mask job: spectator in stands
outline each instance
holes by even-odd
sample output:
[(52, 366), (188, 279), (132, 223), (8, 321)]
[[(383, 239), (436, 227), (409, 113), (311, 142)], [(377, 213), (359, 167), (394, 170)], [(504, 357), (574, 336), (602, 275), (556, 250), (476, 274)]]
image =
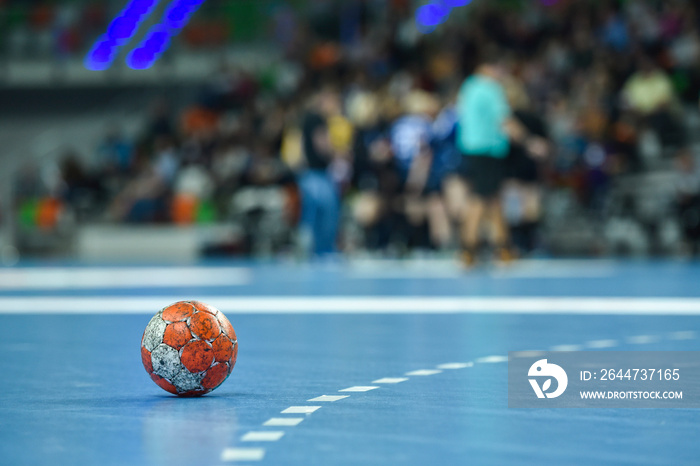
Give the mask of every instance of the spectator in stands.
[(172, 121), (172, 109), (170, 103), (165, 99), (160, 98), (153, 101), (150, 106), (150, 112), (143, 136), (143, 142), (147, 145), (151, 145), (159, 136), (175, 137), (176, 131)]
[(622, 90), (622, 96), (626, 104), (641, 117), (641, 121), (647, 124), (654, 130), (664, 146), (679, 148), (684, 146), (686, 142), (684, 131), (681, 123), (673, 113), (673, 106), (676, 100), (672, 82), (666, 73), (658, 67), (650, 57), (642, 55), (638, 59), (638, 70), (627, 80)]
[(168, 204), (169, 185), (172, 180), (167, 178), (172, 174), (172, 164), (168, 161), (168, 157), (164, 155), (160, 157), (160, 163), (153, 161), (146, 153), (138, 152), (134, 162), (134, 174), (126, 185), (116, 196), (109, 209), (109, 216), (113, 219), (130, 223), (140, 223), (163, 222), (170, 219), (167, 208)]
[(330, 118), (340, 113), (340, 97), (335, 89), (325, 88), (312, 95), (307, 112), (303, 119), (302, 131), (305, 165), (298, 178), (298, 182), (301, 193), (302, 210), (300, 222), (299, 241), (302, 249), (316, 256), (324, 256), (335, 252), (340, 216), (340, 199), (338, 189), (329, 171), (329, 166), (338, 154), (334, 150), (331, 140), (328, 123)]
[(180, 163), (180, 156), (174, 141), (169, 136), (160, 136), (155, 143), (155, 156), (153, 162), (155, 173), (162, 181), (167, 186), (171, 186), (175, 179)]
[(98, 164), (101, 168), (102, 176), (109, 177), (126, 175), (131, 168), (133, 152), (133, 146), (127, 138), (123, 134), (121, 130), (118, 126), (114, 125), (108, 129), (97, 150), (99, 159)]
[(60, 163), (60, 170), (62, 182), (61, 196), (66, 203), (72, 207), (77, 215), (79, 220), (99, 207), (99, 204), (103, 197), (103, 190), (98, 180), (89, 172), (84, 163), (76, 153), (72, 151), (67, 151), (62, 157)]

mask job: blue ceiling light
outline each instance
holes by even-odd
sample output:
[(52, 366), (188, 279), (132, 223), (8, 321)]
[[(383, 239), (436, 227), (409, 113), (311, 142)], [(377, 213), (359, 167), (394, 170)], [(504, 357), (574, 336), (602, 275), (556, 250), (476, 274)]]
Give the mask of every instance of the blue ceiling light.
[(163, 30), (161, 25), (155, 25), (149, 32), (141, 43), (133, 50), (129, 54), (126, 59), (127, 66), (136, 70), (140, 70), (150, 68), (160, 56), (168, 47), (170, 39), (170, 35), (167, 31)]
[(452, 8), (460, 7), (468, 5), (473, 0), (441, 0), (441, 3), (447, 7)]
[(181, 29), (186, 25), (192, 15), (199, 7), (203, 2), (203, 0), (182, 0), (174, 3), (169, 7), (164, 16), (164, 24), (171, 29)]
[(107, 33), (98, 39), (86, 57), (84, 63), (86, 68), (93, 70), (103, 70), (109, 68), (117, 55), (118, 48), (128, 43), (133, 37), (143, 21), (148, 17), (157, 4), (159, 0), (131, 0), (123, 10), (112, 20), (107, 29)]
[(431, 3), (418, 8), (416, 15), (416, 19), (419, 24), (425, 26), (436, 26), (442, 23), (446, 18), (449, 13), (449, 9), (437, 4)]
[(460, 7), (468, 5), (473, 0), (434, 0), (434, 1), (418, 8), (416, 12), (416, 21), (421, 32), (428, 33), (433, 31), (439, 25), (446, 21), (450, 14), (452, 8)]
[(127, 65), (131, 68), (137, 70), (149, 68), (155, 60), (155, 54), (151, 53), (150, 51), (143, 48), (136, 48), (129, 53), (127, 57)]
[(116, 44), (106, 36), (102, 36), (95, 44), (86, 57), (84, 63), (87, 69), (98, 71), (109, 68), (116, 55)]
[(107, 35), (119, 45), (123, 45), (129, 39), (134, 35), (136, 28), (138, 19), (132, 16), (123, 16), (116, 19), (110, 24)]
[(127, 57), (126, 62), (129, 67), (136, 70), (140, 70), (150, 68), (159, 58), (162, 54), (169, 47), (171, 37), (176, 36), (189, 21), (192, 16), (205, 0), (174, 0), (166, 9), (160, 23), (152, 27), (141, 42)]

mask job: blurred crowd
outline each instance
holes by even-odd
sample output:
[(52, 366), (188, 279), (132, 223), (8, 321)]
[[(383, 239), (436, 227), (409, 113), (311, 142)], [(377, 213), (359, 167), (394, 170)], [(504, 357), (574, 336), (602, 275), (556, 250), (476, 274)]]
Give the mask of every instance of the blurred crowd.
[[(0, 56), (12, 59), (28, 59), (32, 60), (49, 58), (60, 61), (75, 58), (81, 59), (97, 38), (105, 33), (112, 18), (118, 12), (126, 6), (127, 1), (111, 0), (0, 0)], [(242, 30), (234, 32), (234, 16), (237, 20), (243, 15), (243, 21), (251, 22), (251, 16), (246, 14), (245, 7), (239, 8), (240, 2), (228, 2), (224, 0), (210, 0), (207, 5), (181, 36), (178, 43), (187, 48), (200, 48), (221, 47), (229, 40), (240, 38)], [(264, 24), (259, 13), (252, 18), (256, 28)]]
[(432, 30), (415, 24), (415, 4), (406, 0), (313, 1), (302, 14), (283, 5), (275, 10), (273, 38), (284, 51), (284, 60), (273, 76), (224, 67), (200, 92), (200, 98), (183, 109), (173, 108), (165, 96), (152, 103), (148, 120), (137, 137), (126, 137), (117, 124), (107, 132), (90, 165), (73, 153), (61, 161), (57, 193), (82, 216), (121, 222), (172, 222), (180, 224), (235, 220), (244, 225), (243, 243), (226, 246), (245, 251), (277, 251), (294, 247), (319, 254), (359, 248), (403, 252), (413, 249), (452, 249), (460, 246), (459, 225), (469, 207), (469, 183), (457, 182), (463, 156), (456, 144), (460, 116), (455, 106), (464, 79), (473, 72), (483, 51), (496, 55), (504, 72), (499, 78), (514, 120), (537, 139), (524, 144), (512, 139), (507, 157), (507, 175), (499, 197), (513, 245), (523, 255), (541, 249), (542, 194), (547, 189), (568, 189), (582, 207), (594, 213), (603, 210), (613, 180), (620, 175), (643, 173), (665, 163), (679, 174), (675, 205), (687, 240), (696, 242), (700, 233), (700, 177), (685, 119), (690, 108), (697, 109), (700, 92), (700, 10), (694, 1), (478, 1), (453, 11), (448, 22)]

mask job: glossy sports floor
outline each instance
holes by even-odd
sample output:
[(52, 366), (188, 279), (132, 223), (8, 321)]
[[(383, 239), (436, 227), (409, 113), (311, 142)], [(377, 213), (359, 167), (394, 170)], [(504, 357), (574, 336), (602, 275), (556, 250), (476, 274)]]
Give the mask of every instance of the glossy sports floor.
[[(572, 464), (698, 464), (700, 411), (689, 409), (508, 409), (506, 356), (510, 350), (700, 350), (700, 264), (591, 261), (525, 261), (506, 269), (483, 268), (465, 274), (449, 262), (397, 262), (307, 265), (279, 264), (216, 264), (182, 267), (99, 267), (30, 265), (0, 270), (0, 375), (0, 465), (210, 465), (233, 464), (351, 465)], [(230, 378), (213, 393), (198, 399), (177, 399), (154, 385), (140, 364), (139, 345), (143, 329), (156, 310), (180, 299), (199, 299), (220, 308), (234, 324), (239, 340), (239, 360)]]

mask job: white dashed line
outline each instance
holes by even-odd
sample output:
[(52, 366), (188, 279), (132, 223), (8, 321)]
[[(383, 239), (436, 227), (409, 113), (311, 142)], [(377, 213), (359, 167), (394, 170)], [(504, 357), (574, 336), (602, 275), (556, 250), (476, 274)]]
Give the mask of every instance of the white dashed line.
[(221, 461), (225, 462), (248, 461), (259, 461), (263, 459), (265, 454), (265, 450), (260, 448), (227, 448), (222, 452)]
[(545, 352), (541, 350), (523, 350), (525, 351), (520, 351), (512, 353), (514, 357), (523, 357), (521, 358), (537, 357), (543, 355), (544, 355)]
[(595, 340), (587, 342), (586, 345), (587, 347), (592, 348), (598, 349), (614, 347), (618, 344), (617, 340), (609, 339), (604, 339), (602, 340)]
[(696, 333), (693, 331), (676, 331), (678, 332), (673, 332), (669, 334), (669, 338), (675, 340), (688, 340), (693, 339), (696, 337)]
[(652, 343), (658, 341), (658, 337), (657, 336), (649, 335), (639, 335), (637, 336), (627, 337), (626, 341), (631, 344), (647, 344)]
[(446, 370), (452, 370), (461, 369), (474, 366), (473, 362), (469, 362), (467, 363), (449, 363), (441, 364), (437, 366), (436, 365), (437, 369)]
[[(227, 448), (222, 452), (221, 461), (226, 462), (249, 461), (258, 461), (264, 458), (265, 450), (260, 448)], [(614, 347), (619, 344), (617, 340), (609, 339), (587, 341), (584, 345), (572, 344), (551, 346), (551, 351), (580, 351), (585, 347), (598, 349)], [(460, 363), (453, 362), (436, 365), (437, 369), (424, 369), (407, 372), (406, 376), (425, 376), (438, 374), (445, 370), (461, 369), (474, 366), (474, 362)], [(275, 442), (284, 436), (285, 431), (249, 431), (240, 440), (244, 442)], [(266, 426), (293, 427), (301, 423), (305, 418), (295, 417), (276, 418), (272, 417), (262, 424)], [(291, 406), (280, 412), (284, 414), (310, 414), (321, 408), (321, 406)], [(644, 344), (658, 341), (660, 337), (656, 335), (639, 335), (628, 337), (624, 341), (633, 344)], [(688, 340), (696, 337), (696, 333), (692, 331), (678, 331), (667, 334), (669, 339), (678, 340)], [(307, 400), (311, 402), (334, 402), (348, 397), (348, 395), (323, 395)], [(476, 363), (494, 363), (507, 362), (509, 357), (500, 355), (493, 355), (476, 359)], [(373, 381), (372, 384), (394, 384), (410, 380), (406, 377), (385, 377)], [(541, 350), (525, 350), (511, 353), (514, 357), (536, 357), (541, 355), (545, 352)], [(379, 388), (378, 386), (353, 386), (338, 391), (343, 392), (365, 392)]]
[(297, 418), (288, 417), (284, 418), (271, 418), (262, 424), (265, 426), (291, 427), (296, 426), (304, 420), (304, 418)]
[(260, 441), (269, 442), (278, 441), (286, 433), (283, 431), (250, 431), (244, 435), (241, 439), (241, 441), (245, 442), (252, 441), (250, 442)]
[(509, 361), (507, 356), (493, 355), (494, 356), (489, 356), (480, 358), (475, 361), (478, 363), (496, 363), (505, 362)]
[(280, 412), (283, 414), (310, 414), (321, 408), (321, 406), (291, 406)]
[(568, 344), (570, 345), (559, 345), (553, 346), (551, 347), (551, 351), (561, 351), (566, 352), (575, 351), (579, 351), (583, 349), (582, 345), (572, 344)]
[(406, 374), (404, 375), (411, 376), (428, 376), (437, 374), (442, 372), (441, 370), (429, 369), (423, 369), (421, 370), (416, 370), (404, 373)]
[(339, 392), (366, 392), (375, 389), (379, 388), (380, 387), (372, 386), (354, 386), (352, 387), (351, 387), (339, 390)]
[(335, 395), (333, 396), (323, 395), (308, 400), (306, 401), (313, 402), (332, 402), (349, 397), (348, 395)]
[(400, 377), (398, 378), (383, 378), (372, 381), (373, 384), (394, 384), (402, 382), (409, 380), (409, 379), (404, 377)]

